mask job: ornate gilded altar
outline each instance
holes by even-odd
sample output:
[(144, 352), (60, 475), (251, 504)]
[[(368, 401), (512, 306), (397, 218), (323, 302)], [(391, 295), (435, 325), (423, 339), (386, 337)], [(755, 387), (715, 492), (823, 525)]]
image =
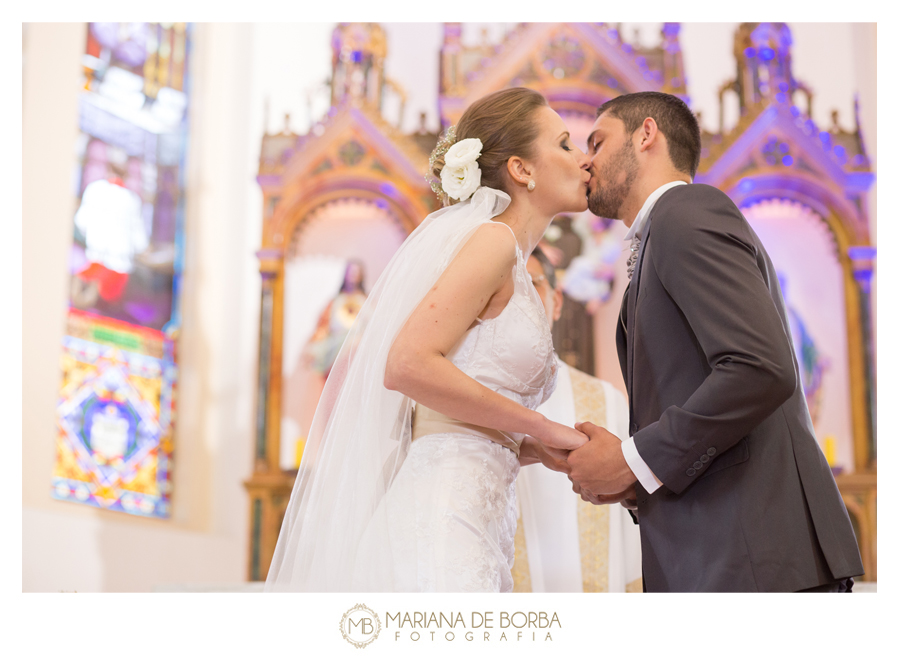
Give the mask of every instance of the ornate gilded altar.
[[(423, 130), (406, 135), (382, 118), (381, 106), (384, 88), (399, 88), (383, 77), (387, 45), (384, 32), (375, 24), (341, 24), (336, 28), (333, 43), (332, 108), (305, 136), (286, 131), (266, 135), (262, 141), (258, 180), (263, 192), (264, 218), (259, 258), (262, 281), (254, 475), (245, 483), (250, 499), (251, 525), (249, 579), (264, 579), (296, 473), (280, 466), (285, 254), (316, 210), (345, 198), (379, 207), (408, 234), (437, 204), (425, 178), (428, 156), (438, 136)], [(869, 580), (876, 577), (876, 520), (875, 377), (872, 340), (870, 286), (876, 256), (869, 232), (866, 194), (874, 179), (857, 121), (850, 132), (835, 125), (823, 130), (808, 117), (813, 99), (811, 91), (792, 77), (789, 30), (785, 24), (742, 23), (735, 38), (736, 77), (720, 88), (720, 99), (733, 92), (738, 97), (741, 119), (731, 131), (703, 132), (702, 158), (696, 181), (720, 187), (742, 208), (770, 199), (788, 200), (811, 209), (827, 226), (843, 275), (854, 471), (837, 479), (857, 531)], [(497, 45), (463, 46), (460, 23), (446, 23), (440, 58), (439, 111), (443, 127), (454, 123), (473, 100), (504, 87), (520, 85), (540, 90), (559, 113), (592, 122), (598, 105), (620, 94), (645, 90), (665, 91), (688, 99), (677, 23), (663, 24), (660, 46), (645, 49), (626, 42), (616, 24), (523, 24), (511, 32)]]

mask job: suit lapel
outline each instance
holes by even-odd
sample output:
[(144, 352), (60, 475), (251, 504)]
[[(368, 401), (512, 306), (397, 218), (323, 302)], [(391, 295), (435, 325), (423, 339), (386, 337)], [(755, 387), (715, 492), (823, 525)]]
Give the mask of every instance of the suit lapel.
[(623, 379), (626, 384), (626, 392), (628, 389), (628, 379), (629, 375), (627, 365), (627, 334), (628, 328), (627, 307), (629, 295), (630, 280), (624, 292), (620, 305), (620, 310), (616, 333), (616, 339), (617, 355)]
[(640, 282), (642, 263), (645, 248), (648, 242), (652, 217), (648, 217), (645, 225), (632, 279), (626, 291), (627, 299), (627, 352), (626, 361), (627, 367), (626, 384), (628, 392), (629, 400), (633, 399), (632, 391), (633, 385), (633, 359), (635, 331), (637, 320), (635, 312), (636, 304)]

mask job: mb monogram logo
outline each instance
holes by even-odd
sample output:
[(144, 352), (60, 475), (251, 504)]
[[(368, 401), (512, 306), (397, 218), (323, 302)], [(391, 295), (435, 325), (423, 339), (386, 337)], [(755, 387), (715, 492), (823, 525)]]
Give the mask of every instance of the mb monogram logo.
[(357, 604), (343, 615), (340, 624), (341, 633), (346, 640), (358, 648), (363, 648), (375, 640), (381, 630), (381, 621), (376, 613), (363, 604)]

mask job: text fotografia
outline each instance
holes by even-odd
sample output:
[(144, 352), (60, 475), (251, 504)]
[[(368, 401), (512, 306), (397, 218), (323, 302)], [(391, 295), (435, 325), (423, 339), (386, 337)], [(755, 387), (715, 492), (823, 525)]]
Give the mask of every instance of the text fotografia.
[(490, 612), (473, 612), (467, 619), (462, 613), (408, 612), (385, 613), (385, 631), (393, 631), (394, 640), (431, 641), (552, 641), (551, 630), (562, 628), (557, 613), (519, 611), (510, 613), (505, 611), (498, 613)]

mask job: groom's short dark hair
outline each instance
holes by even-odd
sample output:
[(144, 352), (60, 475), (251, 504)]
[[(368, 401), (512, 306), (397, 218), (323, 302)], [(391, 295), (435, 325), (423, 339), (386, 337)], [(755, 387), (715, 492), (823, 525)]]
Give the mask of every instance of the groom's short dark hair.
[(651, 91), (628, 94), (611, 99), (598, 108), (597, 118), (606, 112), (612, 117), (622, 120), (627, 134), (631, 134), (640, 127), (646, 118), (653, 118), (659, 129), (666, 137), (670, 159), (677, 170), (688, 174), (693, 178), (699, 165), (701, 144), (700, 129), (696, 118), (684, 101), (674, 95)]

